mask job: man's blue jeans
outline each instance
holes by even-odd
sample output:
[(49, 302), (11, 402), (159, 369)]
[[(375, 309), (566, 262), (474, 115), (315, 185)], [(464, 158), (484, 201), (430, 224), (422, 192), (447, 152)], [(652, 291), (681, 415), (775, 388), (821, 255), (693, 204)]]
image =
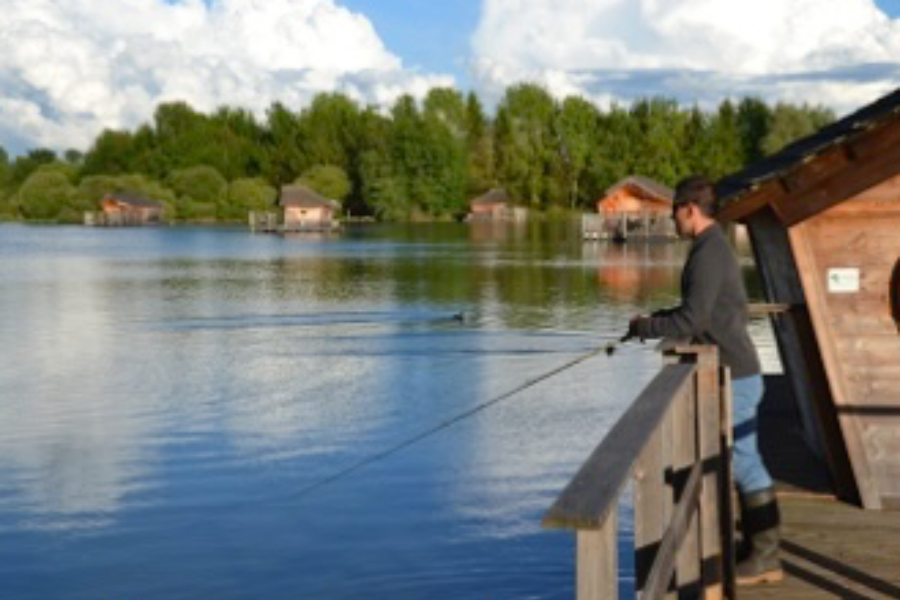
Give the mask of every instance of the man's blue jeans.
[(734, 438), (733, 459), (734, 476), (738, 489), (743, 496), (772, 487), (772, 480), (762, 460), (758, 447), (757, 431), (758, 425), (758, 408), (763, 396), (763, 382), (761, 374), (732, 380), (733, 434)]

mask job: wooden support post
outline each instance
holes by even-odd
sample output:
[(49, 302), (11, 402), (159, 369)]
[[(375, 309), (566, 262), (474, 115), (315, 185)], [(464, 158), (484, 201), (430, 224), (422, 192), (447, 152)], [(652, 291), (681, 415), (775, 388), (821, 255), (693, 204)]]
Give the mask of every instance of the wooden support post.
[(719, 369), (720, 377), (720, 395), (719, 399), (721, 460), (719, 471), (720, 532), (722, 549), (723, 590), (726, 597), (733, 600), (737, 597), (736, 587), (735, 524), (735, 510), (733, 490), (733, 480), (731, 454), (733, 445), (733, 416), (730, 368), (724, 367)]
[(618, 553), (617, 542), (618, 524), (617, 511), (613, 510), (600, 530), (577, 530), (576, 582), (577, 600), (616, 600), (618, 596)]
[[(697, 458), (696, 411), (696, 385), (693, 381), (694, 385), (689, 386), (673, 405), (675, 430), (673, 461), (674, 472), (678, 481), (676, 485), (677, 501), (683, 501), (686, 477)], [(691, 519), (687, 534), (678, 552), (676, 574), (676, 581), (680, 598), (696, 598), (700, 589), (700, 554), (699, 519)]]
[(696, 355), (698, 369), (696, 373), (698, 456), (698, 460), (703, 466), (702, 489), (699, 502), (699, 517), (701, 541), (702, 586), (706, 600), (721, 600), (724, 594), (723, 581), (723, 566), (721, 560), (719, 493), (720, 422), (720, 387), (718, 361), (718, 354), (713, 347), (707, 347), (707, 350)]
[(659, 547), (668, 523), (666, 503), (668, 497), (669, 511), (671, 511), (671, 494), (664, 479), (666, 471), (664, 460), (665, 424), (658, 429), (645, 447), (637, 462), (635, 469), (634, 500), (634, 523), (636, 587), (638, 594), (645, 588), (647, 578), (658, 555)]

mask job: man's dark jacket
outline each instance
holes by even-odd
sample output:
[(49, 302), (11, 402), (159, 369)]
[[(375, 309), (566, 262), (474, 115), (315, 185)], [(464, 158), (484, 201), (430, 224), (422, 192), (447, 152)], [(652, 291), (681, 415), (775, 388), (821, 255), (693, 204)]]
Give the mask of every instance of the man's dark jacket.
[(721, 364), (731, 367), (732, 377), (736, 379), (759, 374), (761, 370), (757, 353), (748, 333), (747, 297), (736, 255), (720, 227), (716, 223), (702, 232), (693, 242), (681, 279), (682, 304), (678, 307), (657, 312), (648, 318), (640, 319), (634, 325), (634, 333), (643, 338), (690, 338), (697, 343), (717, 345), (719, 349)]

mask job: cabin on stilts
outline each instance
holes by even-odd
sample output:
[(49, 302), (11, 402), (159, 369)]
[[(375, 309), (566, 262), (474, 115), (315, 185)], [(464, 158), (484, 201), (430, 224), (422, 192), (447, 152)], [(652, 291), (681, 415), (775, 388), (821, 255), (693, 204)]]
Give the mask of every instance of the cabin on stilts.
[(330, 231), (340, 226), (334, 215), (339, 213), (340, 205), (337, 201), (324, 197), (307, 187), (298, 185), (283, 186), (277, 204), (283, 209), (282, 232), (325, 231)]
[(784, 370), (792, 386), (808, 442), (828, 464), (837, 493), (870, 509), (900, 509), (900, 272), (900, 89), (852, 114), (718, 182), (721, 221), (746, 223), (768, 302), (786, 306), (788, 310), (772, 318)]
[(164, 219), (164, 206), (162, 202), (150, 199), (140, 193), (120, 191), (108, 193), (102, 198), (102, 211), (89, 211), (84, 214), (84, 224), (91, 226), (109, 226), (107, 227), (158, 225), (162, 224)]
[(467, 216), (467, 221), (500, 221), (523, 222), (527, 220), (527, 208), (516, 206), (506, 190), (501, 188), (495, 188), (469, 201), (470, 212)]
[(596, 202), (596, 214), (585, 214), (582, 218), (582, 230), (584, 239), (609, 239), (624, 241), (630, 238), (648, 239), (653, 238), (675, 238), (675, 230), (671, 218), (673, 191), (664, 185), (644, 176), (632, 175), (621, 180), (606, 190), (605, 195)]

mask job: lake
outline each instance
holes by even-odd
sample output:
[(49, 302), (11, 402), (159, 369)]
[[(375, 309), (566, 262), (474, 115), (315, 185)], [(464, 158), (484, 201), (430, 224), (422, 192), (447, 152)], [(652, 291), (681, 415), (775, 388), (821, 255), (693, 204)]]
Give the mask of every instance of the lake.
[[(272, 236), (225, 228), (105, 229), (0, 225), (0, 588), (3, 597), (20, 599), (327, 598), (565, 598), (573, 596), (573, 535), (540, 529), (540, 517), (609, 428), (661, 365), (652, 345), (628, 344), (611, 357), (597, 356), (387, 456), (378, 456), (622, 335), (630, 315), (674, 303), (686, 247), (683, 243), (613, 244), (580, 241), (575, 223), (529, 225), (358, 225), (335, 235)], [(767, 325), (754, 323), (754, 334), (767, 363), (777, 360)], [(752, 293), (757, 289), (745, 260)]]

